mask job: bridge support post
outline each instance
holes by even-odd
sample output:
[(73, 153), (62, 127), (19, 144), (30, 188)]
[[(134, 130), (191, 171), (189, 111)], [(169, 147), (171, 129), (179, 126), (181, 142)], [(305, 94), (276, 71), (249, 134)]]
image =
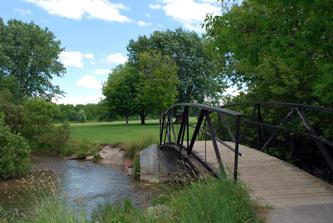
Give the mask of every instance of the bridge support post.
[(238, 115), (236, 118), (236, 125), (235, 140), (235, 144), (234, 161), (234, 180), (237, 181), (238, 177), (238, 161), (239, 151), (240, 135), (240, 118)]
[(191, 153), (195, 142), (198, 134), (200, 130), (201, 125), (205, 115), (205, 111), (203, 110), (201, 110), (198, 120), (197, 124), (194, 130), (194, 131), (189, 147), (187, 148), (188, 152), (187, 150), (187, 155), (190, 155)]
[(219, 165), (220, 173), (221, 176), (225, 176), (225, 172), (224, 167), (222, 163), (222, 161), (219, 150), (216, 139), (216, 132), (212, 125), (211, 118), (210, 120), (209, 114), (206, 113), (205, 115), (206, 117), (207, 125), (209, 129), (211, 138), (213, 145), (216, 157)]
[[(257, 149), (260, 150), (261, 150), (262, 141), (261, 143), (262, 135), (262, 128), (261, 124), (258, 124), (257, 129), (258, 133), (257, 131)], [(257, 122), (260, 123), (262, 122), (261, 108), (260, 104), (256, 104), (255, 107), (255, 108), (257, 111)]]

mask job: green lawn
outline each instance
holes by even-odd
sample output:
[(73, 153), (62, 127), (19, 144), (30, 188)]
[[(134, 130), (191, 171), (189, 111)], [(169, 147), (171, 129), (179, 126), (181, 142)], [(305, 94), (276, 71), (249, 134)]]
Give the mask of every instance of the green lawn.
[(74, 123), (70, 124), (71, 128), (71, 135), (72, 139), (78, 140), (82, 139), (86, 139), (93, 142), (112, 144), (135, 141), (143, 138), (144, 137), (156, 137), (157, 140), (159, 136), (159, 127), (158, 120), (147, 120), (145, 125), (140, 125), (139, 121), (133, 120), (135, 121), (130, 121), (127, 126), (123, 121), (107, 122), (83, 123)]

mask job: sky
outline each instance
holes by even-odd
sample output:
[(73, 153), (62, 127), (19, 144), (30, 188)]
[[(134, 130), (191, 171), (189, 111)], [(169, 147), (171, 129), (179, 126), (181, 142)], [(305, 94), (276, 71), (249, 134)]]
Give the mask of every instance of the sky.
[(42, 27), (46, 27), (54, 33), (57, 39), (61, 41), (61, 45), (65, 50), (60, 54), (59, 59), (66, 67), (66, 72), (63, 78), (54, 78), (53, 83), (59, 86), (66, 93), (64, 97), (55, 99), (55, 103), (76, 104), (96, 103), (103, 97), (101, 89), (112, 68), (127, 61), (127, 55), (126, 46), (131, 39), (136, 39), (142, 35), (149, 35), (157, 30), (175, 29), (181, 27), (186, 30), (202, 33), (201, 25), (207, 13), (214, 14), (219, 14), (221, 7), (215, 0), (0, 0), (0, 15), (5, 22), (11, 19), (17, 19), (27, 22), (33, 22)]

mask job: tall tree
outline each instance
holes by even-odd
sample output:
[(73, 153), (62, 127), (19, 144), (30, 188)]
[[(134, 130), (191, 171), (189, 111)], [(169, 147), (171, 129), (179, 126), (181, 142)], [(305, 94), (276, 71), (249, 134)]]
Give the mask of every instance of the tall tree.
[(138, 77), (137, 73), (133, 72), (133, 68), (127, 63), (123, 65), (120, 65), (113, 70), (109, 75), (108, 79), (103, 87), (103, 93), (106, 98), (105, 100), (109, 107), (111, 112), (114, 112), (125, 117), (126, 123), (127, 125), (129, 116), (134, 114), (137, 107), (137, 103), (136, 99), (137, 95), (137, 87)]
[(176, 92), (177, 76), (177, 67), (175, 63), (171, 57), (167, 56), (163, 56), (160, 52), (154, 51), (140, 53), (138, 59), (139, 71), (138, 94), (137, 99), (138, 109), (141, 120), (141, 124), (145, 124), (145, 119), (148, 114), (152, 112), (156, 112), (159, 113), (171, 105), (176, 101), (177, 91)]
[(131, 40), (127, 47), (130, 62), (134, 64), (138, 64), (139, 57), (140, 53), (147, 51), (154, 50), (161, 52), (164, 55), (170, 56), (175, 62), (178, 68), (177, 73), (179, 81), (177, 85), (178, 98), (177, 99), (178, 102), (202, 102), (208, 99), (218, 99), (218, 98), (223, 90), (223, 78), (217, 71), (217, 65), (211, 57), (210, 50), (207, 49), (205, 40), (199, 37), (196, 33), (183, 31), (181, 28), (174, 31), (156, 31), (150, 36), (141, 36), (136, 40)]
[(16, 20), (9, 20), (6, 25), (0, 18), (0, 75), (4, 78), (13, 77), (17, 83), (17, 87), (13, 93), (17, 97), (29, 96), (50, 99), (56, 95), (62, 93), (58, 87), (51, 83), (54, 76), (60, 77), (64, 74), (65, 70), (64, 66), (58, 61), (58, 56), (63, 49), (60, 46), (60, 41), (56, 40), (54, 34), (46, 28), (44, 29), (33, 23), (26, 23)]
[(322, 0), (309, 2), (308, 0), (291, 1), (285, 0), (278, 1), (262, 0), (246, 0), (240, 5), (233, 6), (230, 11), (220, 16), (211, 17), (206, 20), (206, 25), (208, 36), (221, 60), (224, 70), (234, 82), (248, 87), (248, 97), (263, 100), (285, 100), (303, 103), (314, 104), (319, 102), (328, 105), (333, 105), (333, 94), (330, 90), (333, 86), (333, 40), (332, 36), (333, 30), (333, 1), (326, 1)]

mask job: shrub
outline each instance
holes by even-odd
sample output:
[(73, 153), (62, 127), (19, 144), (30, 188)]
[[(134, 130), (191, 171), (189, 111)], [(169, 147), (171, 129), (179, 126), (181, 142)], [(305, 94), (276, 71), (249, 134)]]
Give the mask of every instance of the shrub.
[(67, 145), (70, 135), (70, 128), (68, 123), (65, 123), (59, 126), (50, 128), (49, 130), (36, 137), (37, 141), (36, 149), (37, 151), (51, 153), (55, 154), (59, 154), (63, 151), (65, 146)]
[(29, 147), (25, 140), (19, 134), (15, 134), (11, 132), (9, 127), (4, 124), (4, 117), (3, 113), (0, 113), (0, 179), (5, 179), (14, 177), (19, 176), (25, 173), (29, 170), (30, 163), (29, 154), (30, 152)]
[(69, 138), (70, 134), (70, 128), (68, 122), (58, 127), (54, 126), (53, 122), (56, 116), (59, 112), (58, 108), (52, 103), (38, 98), (28, 100), (24, 103), (23, 114), (23, 120), (22, 135), (28, 139), (31, 149), (40, 153), (46, 153), (57, 154), (63, 150)]

